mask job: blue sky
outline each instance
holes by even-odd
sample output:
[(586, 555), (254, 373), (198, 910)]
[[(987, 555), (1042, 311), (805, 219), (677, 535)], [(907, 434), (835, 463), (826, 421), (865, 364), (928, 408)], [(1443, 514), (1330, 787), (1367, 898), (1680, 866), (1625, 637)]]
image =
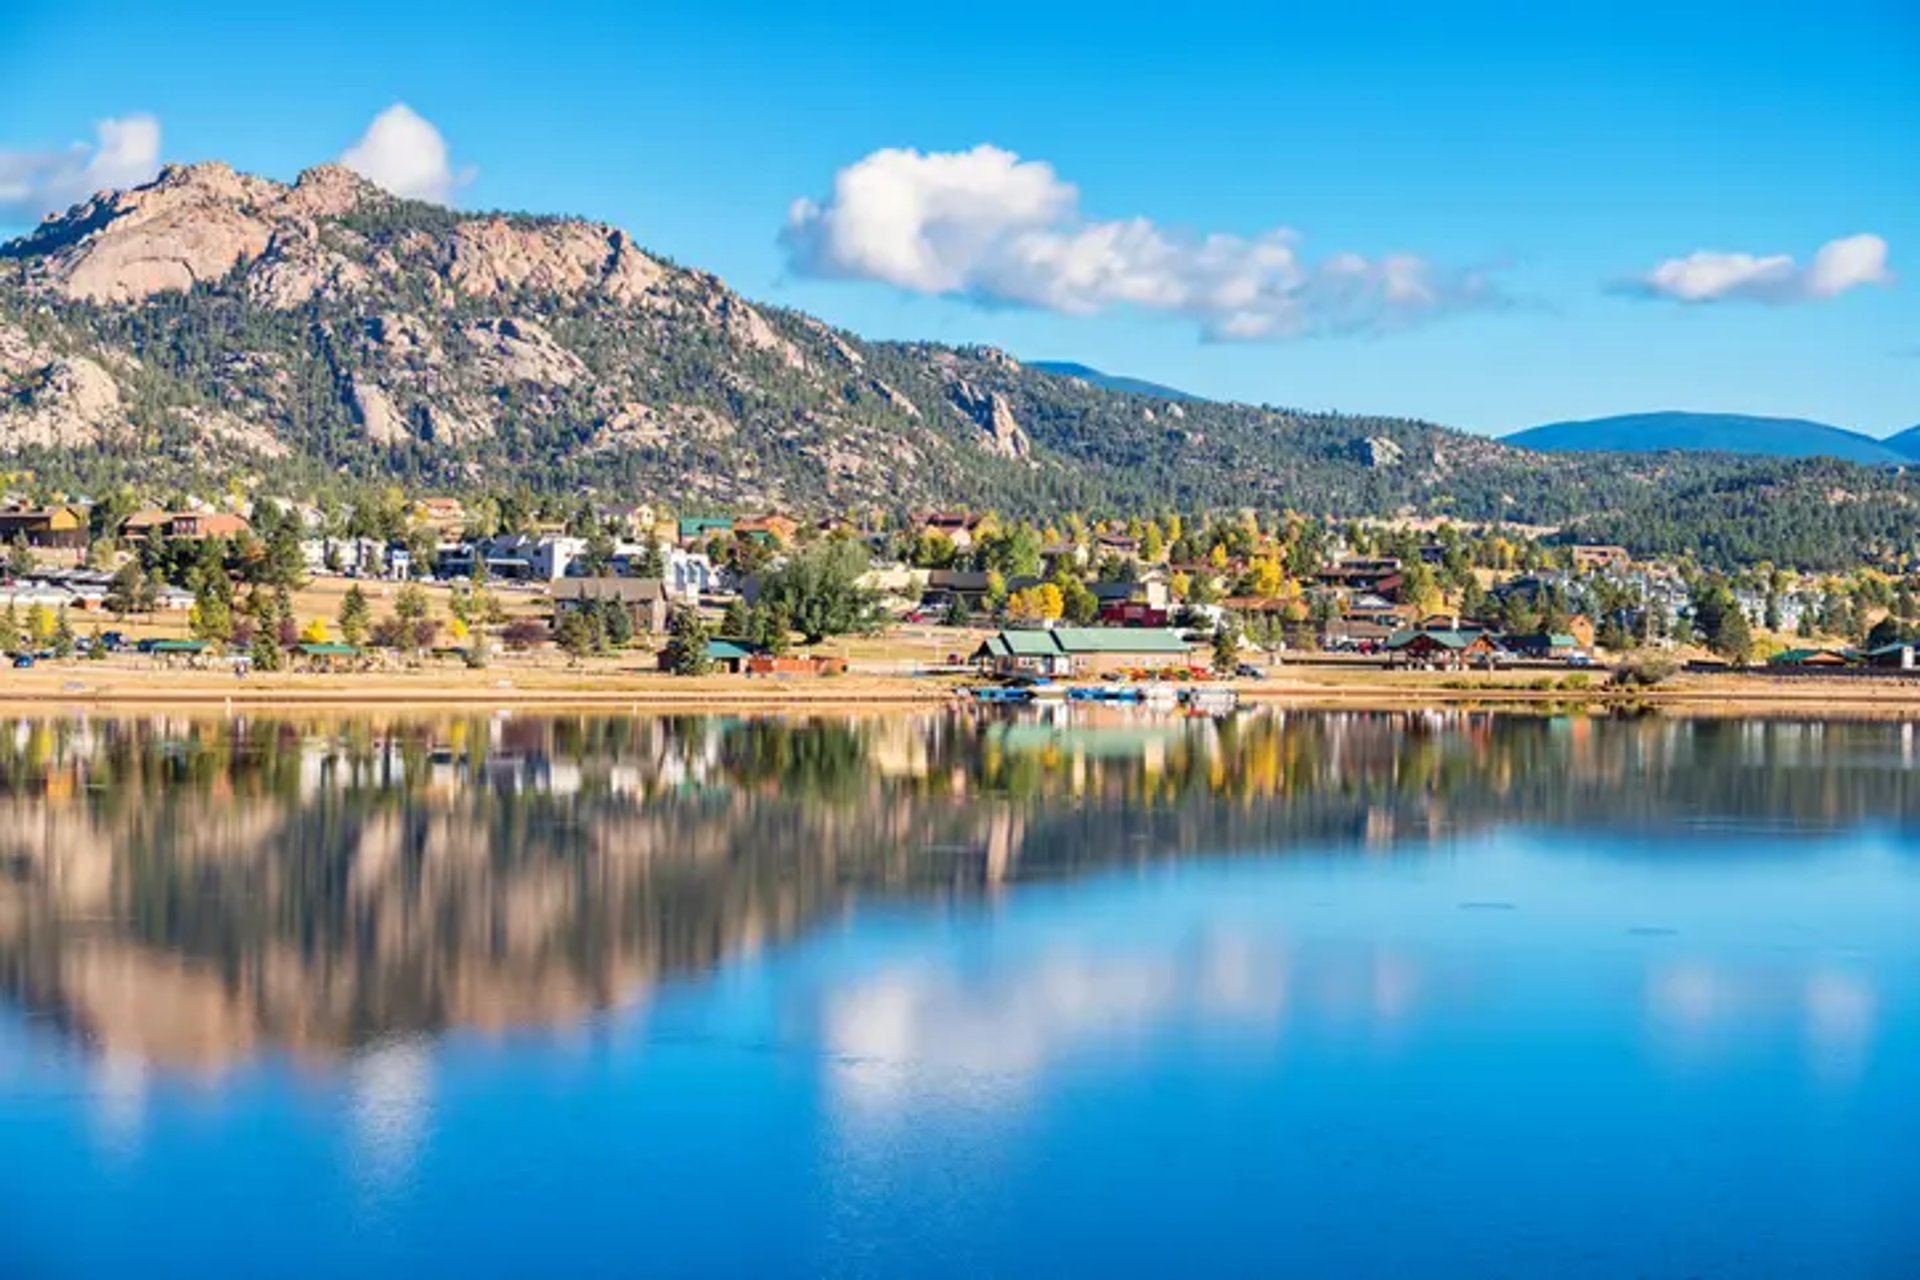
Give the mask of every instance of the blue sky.
[(438, 188), (456, 205), (588, 214), (623, 225), (654, 250), (719, 273), (748, 296), (805, 309), (870, 336), (990, 342), (1028, 357), (1067, 358), (1209, 394), (1298, 406), (1401, 413), (1492, 432), (1559, 418), (1674, 407), (1813, 417), (1882, 434), (1920, 421), (1920, 6), (1911, 4), (1492, 4), (819, 6), (560, 4), (489, 19), (471, 8), (334, 3), (275, 14), (266, 6), (13, 3), (0, 10), (0, 205), (18, 227), (61, 156), (87, 156), (99, 121), (151, 117), (162, 160), (217, 159), (282, 179), (353, 148), (381, 112), (404, 101), (449, 150)]

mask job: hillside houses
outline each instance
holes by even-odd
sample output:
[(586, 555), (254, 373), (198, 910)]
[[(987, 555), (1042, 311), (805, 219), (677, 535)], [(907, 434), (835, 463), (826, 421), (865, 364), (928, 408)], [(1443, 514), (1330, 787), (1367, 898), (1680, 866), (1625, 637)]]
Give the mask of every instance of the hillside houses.
[(84, 549), (89, 541), (89, 509), (74, 505), (53, 505), (34, 507), (11, 507), (0, 511), (0, 542), (11, 544), (19, 542), (36, 549)]
[(201, 540), (213, 538), (237, 538), (251, 532), (251, 523), (244, 517), (235, 513), (204, 510), (171, 511), (154, 509), (137, 512), (127, 517), (119, 526), (118, 535), (125, 542), (138, 543), (156, 539), (173, 540)]

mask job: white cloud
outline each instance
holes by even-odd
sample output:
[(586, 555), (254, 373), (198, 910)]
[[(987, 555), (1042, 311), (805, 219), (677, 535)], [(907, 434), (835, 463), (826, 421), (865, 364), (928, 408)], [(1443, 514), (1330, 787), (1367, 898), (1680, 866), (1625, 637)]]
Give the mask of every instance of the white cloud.
[(0, 223), (37, 221), (46, 214), (63, 210), (103, 189), (135, 186), (152, 178), (158, 172), (162, 130), (157, 119), (145, 114), (97, 121), (93, 143), (76, 142), (65, 148), (41, 151), (0, 149)]
[(1655, 297), (1690, 303), (1742, 300), (1781, 304), (1831, 298), (1858, 286), (1890, 284), (1893, 278), (1888, 266), (1888, 244), (1881, 236), (1860, 234), (1829, 241), (1818, 249), (1810, 263), (1803, 268), (1786, 253), (1765, 256), (1704, 250), (1664, 261), (1632, 286), (1632, 291)]
[(378, 114), (357, 142), (340, 156), (341, 163), (395, 195), (443, 204), (449, 203), (455, 191), (472, 180), (473, 168), (454, 169), (446, 141), (437, 127), (403, 103), (395, 103)]
[(825, 201), (798, 200), (791, 206), (782, 238), (796, 270), (818, 276), (876, 280), (919, 293), (964, 296), (986, 303), (1032, 306), (1080, 316), (1127, 306), (1189, 317), (1211, 338), (1226, 340), (1278, 339), (1327, 330), (1391, 329), (1451, 308), (1495, 301), (1493, 286), (1479, 274), (1447, 272), (1411, 254), (1369, 259), (1346, 253), (1315, 263), (1302, 258), (1297, 234), (1282, 227), (1254, 236), (1181, 234), (1143, 218), (1096, 222), (1081, 215), (1079, 192), (1048, 165), (988, 144), (963, 152), (877, 151), (839, 171)]

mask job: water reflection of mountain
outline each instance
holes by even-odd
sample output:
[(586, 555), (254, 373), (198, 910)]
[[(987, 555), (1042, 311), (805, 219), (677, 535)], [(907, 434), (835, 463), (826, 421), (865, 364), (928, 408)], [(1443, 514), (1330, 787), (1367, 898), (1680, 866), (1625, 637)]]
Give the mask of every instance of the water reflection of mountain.
[(111, 1054), (210, 1069), (269, 1048), (322, 1057), (397, 1031), (560, 1023), (643, 997), (658, 981), (791, 936), (873, 894), (974, 897), (1010, 880), (1057, 877), (1189, 854), (1338, 846), (1384, 849), (1500, 822), (1711, 830), (1723, 820), (1785, 832), (1904, 817), (1915, 810), (1913, 726), (1866, 723), (1512, 717), (1461, 713), (1246, 714), (1225, 721), (1157, 719), (1116, 711), (1047, 722), (943, 715), (853, 719), (511, 717), (428, 721), (85, 719), (0, 722), (0, 983), (21, 1002)]

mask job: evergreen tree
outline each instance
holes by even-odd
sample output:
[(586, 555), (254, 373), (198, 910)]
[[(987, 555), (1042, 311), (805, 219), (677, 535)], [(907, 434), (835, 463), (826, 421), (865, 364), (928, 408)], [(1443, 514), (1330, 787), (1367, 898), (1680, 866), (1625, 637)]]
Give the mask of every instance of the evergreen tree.
[(1752, 658), (1754, 644), (1751, 626), (1743, 612), (1736, 607), (1725, 615), (1711, 642), (1712, 649), (1734, 664), (1744, 665)]
[(632, 617), (625, 604), (618, 600), (609, 599), (602, 602), (601, 615), (601, 628), (606, 646), (614, 648), (622, 648), (632, 641), (633, 633)]
[(1239, 636), (1231, 623), (1224, 618), (1216, 625), (1212, 638), (1212, 665), (1215, 671), (1222, 674), (1231, 674), (1237, 669), (1239, 658)]
[(705, 675), (712, 667), (707, 649), (709, 634), (705, 623), (696, 610), (688, 606), (680, 606), (674, 610), (669, 620), (669, 636), (663, 652), (667, 669), (676, 675), (691, 676)]
[(778, 604), (761, 607), (754, 622), (752, 638), (755, 644), (773, 656), (780, 656), (789, 652), (791, 625), (790, 620), (784, 608)]
[(577, 663), (598, 648), (601, 640), (592, 611), (585, 607), (577, 607), (563, 613), (556, 628), (555, 641), (572, 663)]
[(255, 630), (249, 649), (250, 661), (253, 668), (260, 671), (275, 672), (282, 670), (286, 662), (286, 650), (278, 641), (277, 636), (270, 634), (268, 628), (260, 627)]
[(343, 598), (336, 620), (341, 638), (346, 643), (357, 646), (365, 645), (370, 631), (372, 619), (371, 608), (364, 592), (356, 582), (349, 587)]
[(650, 535), (644, 541), (641, 554), (636, 567), (637, 576), (644, 579), (660, 580), (666, 576), (666, 561), (660, 545), (656, 539)]

